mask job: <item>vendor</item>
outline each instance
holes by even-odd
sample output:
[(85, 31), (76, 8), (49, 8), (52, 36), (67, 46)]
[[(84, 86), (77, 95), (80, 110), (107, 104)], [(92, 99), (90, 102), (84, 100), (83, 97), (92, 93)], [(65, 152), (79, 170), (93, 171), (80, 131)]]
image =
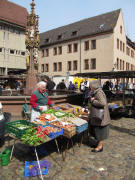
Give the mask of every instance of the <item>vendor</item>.
[(34, 121), (38, 116), (39, 118), (40, 113), (43, 111), (47, 110), (47, 105), (50, 105), (48, 106), (53, 107), (53, 105), (51, 101), (48, 97), (48, 94), (46, 92), (46, 87), (47, 83), (43, 81), (42, 81), (37, 84), (37, 88), (32, 94), (30, 99), (30, 103), (32, 107), (31, 112), (31, 121)]

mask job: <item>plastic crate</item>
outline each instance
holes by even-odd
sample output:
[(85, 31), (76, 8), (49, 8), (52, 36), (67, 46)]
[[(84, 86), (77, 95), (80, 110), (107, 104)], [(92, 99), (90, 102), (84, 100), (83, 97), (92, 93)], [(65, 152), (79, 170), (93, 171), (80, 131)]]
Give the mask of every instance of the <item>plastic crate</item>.
[[(61, 128), (56, 127), (52, 125), (46, 125), (54, 128), (56, 128), (60, 131), (56, 132), (53, 132), (48, 134), (49, 137), (53, 139), (54, 138), (58, 136), (63, 135), (63, 129)], [(45, 128), (47, 126), (42, 126)]]
[(86, 123), (80, 126), (76, 126), (76, 133), (78, 134), (88, 129), (88, 123)]
[[(30, 161), (25, 161), (24, 175), (25, 177), (34, 176), (40, 175), (40, 171), (39, 168), (35, 168), (36, 165), (37, 167), (38, 163), (37, 161), (28, 162)], [(48, 175), (48, 169), (50, 166), (48, 168), (48, 164), (47, 167), (41, 167), (42, 175)], [(40, 161), (39, 162), (41, 166), (41, 162), (42, 163), (47, 160), (42, 160)], [(31, 169), (30, 166), (33, 166)]]
[(28, 121), (24, 120), (19, 120), (11, 122), (5, 124), (5, 126), (6, 132), (10, 133), (19, 138), (21, 138), (25, 133), (28, 128), (22, 129), (15, 127), (17, 125), (26, 125), (30, 127), (31, 126), (36, 127), (34, 126), (38, 126), (37, 125)]

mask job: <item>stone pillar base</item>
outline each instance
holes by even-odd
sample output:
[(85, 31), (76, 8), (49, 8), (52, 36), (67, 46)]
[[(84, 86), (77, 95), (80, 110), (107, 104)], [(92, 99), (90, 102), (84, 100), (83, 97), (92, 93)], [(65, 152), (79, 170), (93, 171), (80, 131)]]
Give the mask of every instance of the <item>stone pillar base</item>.
[(38, 82), (37, 78), (35, 74), (28, 74), (28, 77), (26, 79), (26, 87), (24, 91), (24, 95), (30, 95), (31, 97), (32, 92), (37, 89), (37, 86), (36, 86)]

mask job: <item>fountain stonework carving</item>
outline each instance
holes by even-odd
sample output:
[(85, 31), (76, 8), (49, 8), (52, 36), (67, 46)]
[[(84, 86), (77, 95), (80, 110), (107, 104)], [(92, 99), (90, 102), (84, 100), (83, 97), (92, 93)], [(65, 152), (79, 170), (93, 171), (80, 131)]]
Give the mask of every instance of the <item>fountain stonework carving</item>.
[(36, 88), (37, 81), (38, 65), (38, 57), (39, 45), (40, 41), (39, 38), (38, 21), (39, 17), (36, 15), (35, 14), (35, 5), (34, 0), (32, 0), (31, 7), (31, 12), (27, 17), (26, 35), (26, 39), (25, 42), (28, 56), (27, 59), (27, 72), (26, 83), (26, 87), (24, 91), (24, 94), (27, 95), (31, 95), (32, 91), (34, 91)]

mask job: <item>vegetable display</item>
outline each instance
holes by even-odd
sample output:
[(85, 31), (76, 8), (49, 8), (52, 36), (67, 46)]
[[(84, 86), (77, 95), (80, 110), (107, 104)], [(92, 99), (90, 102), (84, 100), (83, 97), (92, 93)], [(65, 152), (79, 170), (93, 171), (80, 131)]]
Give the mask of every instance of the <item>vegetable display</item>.
[(27, 130), (26, 131), (26, 132), (22, 137), (21, 139), (24, 144), (29, 144), (31, 146), (36, 146), (40, 145), (40, 144), (45, 142), (45, 139), (47, 139), (48, 131), (47, 129), (43, 129), (39, 126), (37, 127), (32, 127)]

